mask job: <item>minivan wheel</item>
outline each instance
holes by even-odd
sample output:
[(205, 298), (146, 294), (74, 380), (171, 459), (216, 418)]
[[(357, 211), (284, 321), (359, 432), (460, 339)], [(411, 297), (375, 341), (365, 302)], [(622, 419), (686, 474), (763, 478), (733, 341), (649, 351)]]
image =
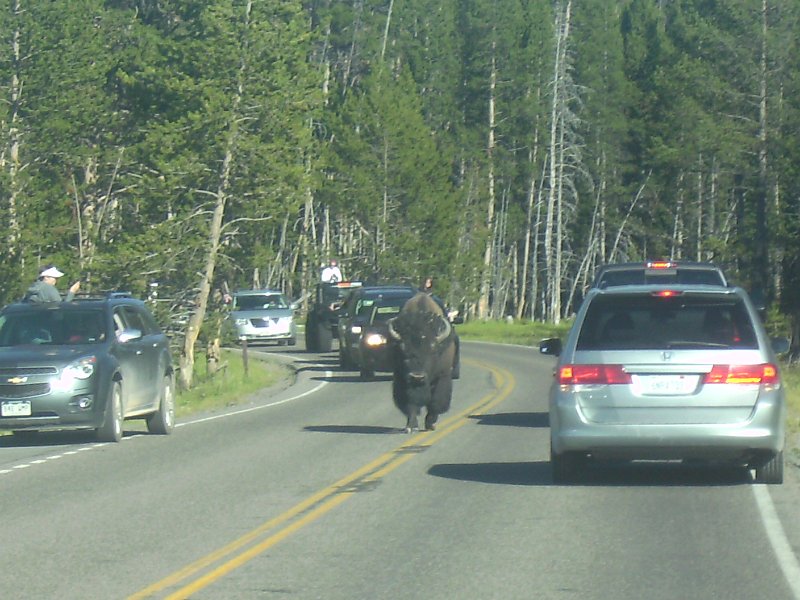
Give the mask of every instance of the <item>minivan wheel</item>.
[(784, 476), (784, 460), (783, 451), (781, 450), (772, 458), (765, 463), (755, 468), (755, 482), (767, 484), (782, 484)]
[(103, 442), (120, 442), (123, 435), (123, 413), (121, 385), (116, 381), (112, 387), (108, 400), (105, 412), (103, 424), (96, 431), (96, 436), (98, 441)]
[(577, 481), (584, 463), (584, 457), (577, 453), (569, 452), (558, 454), (554, 453), (551, 448), (551, 465), (553, 481), (557, 484), (567, 484)]
[(147, 428), (150, 433), (166, 435), (171, 433), (174, 429), (175, 413), (174, 388), (171, 376), (164, 376), (159, 397), (159, 405), (157, 410), (148, 416), (146, 420)]

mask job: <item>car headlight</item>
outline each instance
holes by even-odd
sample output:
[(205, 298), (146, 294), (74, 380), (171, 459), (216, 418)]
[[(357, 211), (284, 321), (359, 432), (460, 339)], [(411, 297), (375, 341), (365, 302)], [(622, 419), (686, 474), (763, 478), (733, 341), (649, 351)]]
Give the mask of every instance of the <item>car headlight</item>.
[(249, 320), (245, 318), (236, 318), (235, 321), (235, 325), (238, 326), (242, 326), (247, 325)]
[(355, 325), (351, 326), (351, 332), (354, 334), (359, 335), (362, 331), (362, 327), (359, 325)]
[(378, 333), (371, 333), (365, 337), (364, 342), (366, 346), (371, 347), (375, 347), (383, 345), (387, 343), (386, 337)]
[(80, 359), (66, 366), (62, 373), (62, 378), (71, 378), (83, 380), (92, 376), (95, 370), (97, 362), (96, 356), (89, 356)]
[(76, 380), (84, 380), (88, 379), (94, 374), (97, 364), (97, 360), (96, 356), (87, 356), (75, 361), (64, 367), (59, 380), (53, 382), (53, 386), (54, 391), (72, 389)]

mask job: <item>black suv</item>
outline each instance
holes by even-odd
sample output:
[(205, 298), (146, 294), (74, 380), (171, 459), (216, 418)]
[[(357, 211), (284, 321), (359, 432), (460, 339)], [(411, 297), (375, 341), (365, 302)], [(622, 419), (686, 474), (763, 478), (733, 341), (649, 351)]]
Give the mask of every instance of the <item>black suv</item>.
[(316, 286), (314, 296), (308, 311), (305, 328), (305, 338), (306, 350), (310, 352), (329, 352), (332, 347), (332, 341), (338, 334), (338, 326), (340, 311), (345, 297), (354, 289), (361, 287), (362, 283), (358, 281), (346, 281), (334, 283), (320, 283)]
[(606, 288), (624, 285), (663, 284), (686, 284), (709, 285), (727, 287), (728, 283), (723, 271), (716, 265), (706, 262), (674, 261), (645, 261), (607, 264), (599, 267), (591, 288)]
[(144, 418), (151, 433), (169, 434), (174, 428), (174, 375), (168, 340), (143, 302), (132, 298), (127, 293), (114, 293), (104, 297), (79, 297), (70, 302), (10, 304), (0, 312), (0, 429), (11, 430), (18, 435), (46, 429), (93, 429), (99, 441), (119, 442), (123, 434), (123, 420), (127, 418)]

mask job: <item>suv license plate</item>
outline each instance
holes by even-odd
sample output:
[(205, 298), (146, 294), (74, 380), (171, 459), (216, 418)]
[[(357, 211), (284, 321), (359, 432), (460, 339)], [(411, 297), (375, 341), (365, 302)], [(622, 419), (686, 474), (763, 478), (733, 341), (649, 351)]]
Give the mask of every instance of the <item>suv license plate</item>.
[(697, 389), (698, 379), (698, 375), (632, 375), (632, 386), (637, 393), (644, 395), (685, 395), (693, 393)]
[(0, 416), (5, 417), (20, 417), (31, 416), (32, 413), (30, 401), (4, 401), (0, 406)]

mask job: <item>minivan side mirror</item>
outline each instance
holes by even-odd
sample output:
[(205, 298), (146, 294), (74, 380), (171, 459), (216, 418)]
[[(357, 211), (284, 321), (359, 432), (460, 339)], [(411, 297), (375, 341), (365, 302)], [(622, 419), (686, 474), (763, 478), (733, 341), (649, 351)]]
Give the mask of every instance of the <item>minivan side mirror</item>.
[(771, 340), (771, 345), (774, 352), (779, 355), (789, 352), (790, 348), (790, 340), (785, 337), (772, 337)]
[(562, 349), (562, 343), (560, 338), (549, 338), (540, 341), (539, 346), (539, 350), (541, 354), (557, 356), (561, 355)]

